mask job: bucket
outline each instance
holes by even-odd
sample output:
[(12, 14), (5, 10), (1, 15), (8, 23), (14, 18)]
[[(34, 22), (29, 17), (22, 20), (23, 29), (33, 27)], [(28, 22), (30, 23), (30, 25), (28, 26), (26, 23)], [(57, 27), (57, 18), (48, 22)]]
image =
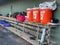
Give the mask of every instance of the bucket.
[(51, 22), (52, 16), (52, 10), (50, 9), (40, 9), (40, 14), (41, 18), (40, 16), (41, 23), (40, 21), (41, 24), (46, 24)]
[(38, 8), (33, 8), (33, 22), (40, 22), (40, 9)]
[(17, 15), (16, 18), (19, 22), (24, 22), (25, 18), (26, 17), (22, 15), (22, 16)]
[(31, 8), (27, 8), (27, 21), (29, 22), (33, 22), (33, 10)]

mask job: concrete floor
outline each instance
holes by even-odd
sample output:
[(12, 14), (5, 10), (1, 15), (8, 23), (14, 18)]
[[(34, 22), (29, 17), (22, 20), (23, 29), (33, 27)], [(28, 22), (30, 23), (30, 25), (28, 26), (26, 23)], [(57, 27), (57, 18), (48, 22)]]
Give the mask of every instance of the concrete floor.
[(10, 31), (3, 29), (0, 28), (0, 45), (32, 45), (30, 44), (24, 40), (10, 32)]

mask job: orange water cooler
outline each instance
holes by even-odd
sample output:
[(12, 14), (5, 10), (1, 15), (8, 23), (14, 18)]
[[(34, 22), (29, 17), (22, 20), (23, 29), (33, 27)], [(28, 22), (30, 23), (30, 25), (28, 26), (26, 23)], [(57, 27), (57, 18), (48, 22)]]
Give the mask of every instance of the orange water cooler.
[(47, 24), (51, 22), (52, 16), (52, 10), (50, 9), (40, 9), (40, 17), (41, 15), (40, 20), (41, 22), (39, 23), (43, 24)]
[(40, 22), (40, 8), (33, 8), (33, 22)]
[(27, 8), (27, 21), (29, 22), (33, 22), (33, 10), (31, 8)]

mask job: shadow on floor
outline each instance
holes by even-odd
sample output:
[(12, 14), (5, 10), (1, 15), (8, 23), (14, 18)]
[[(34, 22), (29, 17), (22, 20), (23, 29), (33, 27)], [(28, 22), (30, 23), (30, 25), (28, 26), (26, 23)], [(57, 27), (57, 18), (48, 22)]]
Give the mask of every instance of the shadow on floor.
[(24, 40), (17, 36), (7, 30), (0, 28), (0, 45), (32, 45), (30, 44)]

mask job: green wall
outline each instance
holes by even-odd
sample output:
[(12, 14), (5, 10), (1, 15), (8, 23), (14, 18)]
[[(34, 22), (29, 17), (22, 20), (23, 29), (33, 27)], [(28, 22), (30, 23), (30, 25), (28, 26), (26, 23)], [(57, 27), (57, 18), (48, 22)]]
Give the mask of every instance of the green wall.
[(1, 12), (4, 16), (5, 15), (10, 12), (11, 8), (10, 9), (11, 5), (11, 3), (13, 7), (12, 12), (21, 11), (27, 10), (25, 9), (27, 8), (31, 8), (35, 5), (39, 6), (36, 4), (40, 3), (36, 0), (32, 1), (34, 0), (21, 0), (16, 2), (15, 2), (2, 5), (1, 7), (0, 5), (0, 14)]
[[(56, 39), (57, 43), (57, 45), (60, 45), (60, 25), (59, 27), (55, 29), (55, 31), (54, 35)], [(55, 17), (59, 19), (60, 22), (60, 0), (57, 0), (57, 9), (54, 13)]]
[(13, 6), (12, 11), (12, 13), (18, 11), (23, 11), (27, 9), (28, 8), (33, 8), (35, 4), (36, 7), (37, 5), (38, 7), (39, 3), (44, 1), (46, 0), (39, 1), (41, 0), (36, 1), (38, 0), (21, 0), (19, 1), (19, 0), (12, 3), (8, 2), (10, 3), (2, 5), (0, 7), (0, 14), (1, 12), (4, 16), (5, 15), (11, 11), (11, 4)]
[[(39, 6), (37, 5), (41, 2), (48, 1), (54, 1), (52, 0), (21, 0), (16, 2), (5, 4), (0, 6), (0, 14), (1, 12), (4, 16), (5, 15), (10, 12), (11, 3), (13, 7), (12, 12), (13, 12), (20, 11), (18, 12), (26, 10), (27, 8), (31, 8), (35, 6), (33, 5), (37, 6)], [(56, 28), (52, 31), (54, 32), (53, 35), (54, 33), (54, 38), (53, 38), (57, 43), (57, 45), (60, 45), (60, 26)], [(57, 4), (58, 8), (57, 8), (55, 12), (54, 10), (54, 13), (55, 17), (59, 19), (60, 21), (60, 0), (57, 0)]]

